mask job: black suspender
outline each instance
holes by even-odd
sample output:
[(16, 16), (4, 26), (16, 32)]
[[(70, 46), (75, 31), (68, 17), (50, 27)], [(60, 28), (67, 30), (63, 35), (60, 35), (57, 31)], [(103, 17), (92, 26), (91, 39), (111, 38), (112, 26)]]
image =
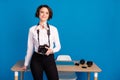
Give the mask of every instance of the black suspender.
[(48, 22), (47, 24), (48, 29), (47, 32), (48, 38), (49, 48), (50, 46), (50, 28)]
[[(50, 28), (48, 23), (47, 22), (48, 31), (47, 29), (48, 40), (49, 46), (47, 47), (50, 47)], [(40, 43), (39, 36), (39, 30), (37, 30), (38, 38), (38, 44), (39, 42)], [(40, 45), (40, 44), (39, 44), (39, 45)]]

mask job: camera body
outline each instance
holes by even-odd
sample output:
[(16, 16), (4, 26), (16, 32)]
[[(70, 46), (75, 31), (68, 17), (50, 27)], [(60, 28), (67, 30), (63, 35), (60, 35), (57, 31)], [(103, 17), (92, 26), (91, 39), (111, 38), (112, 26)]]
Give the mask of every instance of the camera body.
[(44, 47), (50, 47), (46, 44), (42, 45), (39, 45), (38, 49), (38, 53), (42, 53), (40, 54), (45, 55), (45, 53), (46, 53), (48, 49)]

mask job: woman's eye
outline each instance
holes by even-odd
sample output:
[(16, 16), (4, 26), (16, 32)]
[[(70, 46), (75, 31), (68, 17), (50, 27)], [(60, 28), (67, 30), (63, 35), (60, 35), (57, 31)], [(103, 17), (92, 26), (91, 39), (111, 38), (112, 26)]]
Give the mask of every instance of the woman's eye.
[(42, 11), (40, 11), (40, 13), (45, 13)]

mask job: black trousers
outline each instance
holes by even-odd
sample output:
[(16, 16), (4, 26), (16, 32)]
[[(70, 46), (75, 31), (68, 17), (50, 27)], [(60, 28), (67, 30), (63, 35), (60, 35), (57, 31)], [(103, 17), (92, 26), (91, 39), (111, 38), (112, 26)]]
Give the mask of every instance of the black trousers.
[(31, 60), (30, 66), (31, 70), (34, 80), (43, 80), (43, 72), (44, 70), (48, 79), (49, 80), (59, 80), (58, 75), (58, 73), (56, 65), (54, 58), (54, 54), (50, 54), (49, 56), (39, 54), (35, 52), (34, 52), (32, 57)]

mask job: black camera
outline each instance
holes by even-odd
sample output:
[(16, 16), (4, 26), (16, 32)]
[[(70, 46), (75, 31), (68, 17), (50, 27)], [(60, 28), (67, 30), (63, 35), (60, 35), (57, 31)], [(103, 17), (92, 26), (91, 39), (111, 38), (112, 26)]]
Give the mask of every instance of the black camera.
[(90, 67), (94, 64), (93, 63), (92, 61), (87, 61), (87, 63), (86, 63), (88, 67)]
[(46, 53), (48, 49), (44, 47), (48, 47), (48, 45), (46, 44), (44, 45), (39, 45), (38, 49), (38, 53), (42, 53), (40, 54), (45, 55), (45, 53)]
[(81, 59), (80, 62), (80, 64), (84, 65), (85, 64), (85, 60), (83, 59)]

